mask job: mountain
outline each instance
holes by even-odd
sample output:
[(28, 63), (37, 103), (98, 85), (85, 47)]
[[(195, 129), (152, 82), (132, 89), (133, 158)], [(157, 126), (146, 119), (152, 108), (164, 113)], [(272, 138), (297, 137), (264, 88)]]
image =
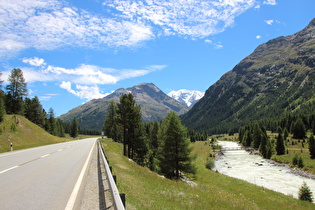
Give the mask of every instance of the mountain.
[(247, 120), (275, 119), (287, 112), (309, 112), (314, 111), (315, 103), (315, 19), (313, 19), (307, 27), (293, 35), (284, 37), (282, 36), (271, 40), (257, 47), (254, 52), (245, 58), (230, 71), (225, 74), (214, 84), (206, 91), (205, 96), (196, 103), (192, 109), (181, 117), (183, 124), (191, 128), (198, 129), (203, 129), (209, 132), (216, 133), (235, 128), (243, 124)]
[(199, 91), (195, 90), (190, 90), (183, 89), (176, 91), (172, 91), (169, 93), (167, 95), (180, 102), (186, 105), (190, 108), (191, 107), (196, 103), (204, 96), (204, 92)]
[(77, 118), (80, 126), (82, 128), (94, 130), (101, 130), (105, 120), (105, 117), (108, 105), (112, 99), (117, 103), (119, 103), (119, 97), (124, 94), (132, 93), (137, 104), (141, 106), (142, 117), (144, 121), (149, 121), (160, 120), (164, 118), (170, 111), (174, 111), (179, 115), (183, 114), (188, 111), (188, 107), (179, 102), (172, 98), (167, 95), (156, 86), (151, 83), (143, 83), (133, 87), (125, 89), (118, 89), (109, 95), (103, 98), (99, 99), (95, 99), (88, 102), (82, 105), (71, 110), (67, 113), (58, 117), (65, 122), (71, 122), (74, 116)]

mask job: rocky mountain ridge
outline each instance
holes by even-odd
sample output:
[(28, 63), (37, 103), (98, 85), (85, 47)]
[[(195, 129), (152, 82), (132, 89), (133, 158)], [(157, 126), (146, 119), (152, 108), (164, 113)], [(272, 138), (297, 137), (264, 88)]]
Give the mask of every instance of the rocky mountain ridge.
[(119, 104), (119, 97), (124, 94), (132, 93), (136, 102), (141, 107), (142, 117), (144, 121), (149, 121), (160, 120), (164, 118), (170, 111), (175, 111), (179, 115), (183, 114), (188, 111), (188, 107), (172, 98), (159, 89), (158, 87), (151, 83), (143, 83), (126, 89), (122, 88), (118, 89), (109, 95), (103, 98), (99, 99), (95, 99), (88, 102), (82, 105), (71, 110), (67, 113), (60, 116), (59, 118), (65, 122), (71, 122), (74, 116), (78, 119), (79, 125), (83, 128), (93, 130), (101, 130), (105, 120), (106, 111), (109, 103), (112, 100)]

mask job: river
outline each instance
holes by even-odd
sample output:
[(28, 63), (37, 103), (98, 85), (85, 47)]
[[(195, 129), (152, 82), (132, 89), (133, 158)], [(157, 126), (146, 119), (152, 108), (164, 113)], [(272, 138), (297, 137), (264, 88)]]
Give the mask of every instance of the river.
[[(304, 180), (310, 188), (313, 193), (314, 198), (315, 196), (315, 180), (303, 177), (292, 173), (292, 171), (289, 167), (285, 166), (280, 166), (269, 161), (265, 159), (258, 155), (252, 155), (244, 150), (238, 150), (234, 151), (227, 151), (222, 155), (215, 162), (215, 170), (222, 174), (232, 177), (244, 180), (246, 181), (284, 194), (298, 198), (298, 192)], [(240, 147), (237, 142), (223, 141), (219, 141), (219, 144), (224, 148), (231, 148)]]

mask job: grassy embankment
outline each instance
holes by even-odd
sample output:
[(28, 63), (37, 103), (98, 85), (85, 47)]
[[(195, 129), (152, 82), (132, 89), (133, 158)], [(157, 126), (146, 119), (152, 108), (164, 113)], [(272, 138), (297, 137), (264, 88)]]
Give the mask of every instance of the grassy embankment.
[(206, 159), (212, 151), (211, 147), (206, 142), (197, 142), (192, 144), (193, 148), (193, 152), (197, 154), (196, 164), (197, 166), (197, 179), (193, 180), (198, 186), (193, 187), (181, 181), (175, 181), (164, 178), (153, 172), (138, 165), (122, 155), (122, 145), (111, 141), (110, 139), (102, 140), (104, 148), (110, 164), (113, 168), (113, 172), (117, 177), (117, 182), (120, 192), (126, 193), (127, 209), (233, 209), (310, 209), (314, 209), (314, 205), (307, 202), (303, 202), (288, 196), (265, 189), (243, 181), (225, 176), (209, 170), (205, 168)]
[[(14, 150), (18, 150), (23, 149), (40, 146), (57, 143), (73, 140), (74, 139), (69, 137), (63, 138), (57, 137), (49, 134), (45, 130), (29, 121), (24, 117), (17, 115), (6, 115), (4, 121), (0, 123), (0, 152), (5, 152), (10, 151), (10, 144), (12, 141)], [(87, 137), (89, 136), (80, 136), (79, 138)]]

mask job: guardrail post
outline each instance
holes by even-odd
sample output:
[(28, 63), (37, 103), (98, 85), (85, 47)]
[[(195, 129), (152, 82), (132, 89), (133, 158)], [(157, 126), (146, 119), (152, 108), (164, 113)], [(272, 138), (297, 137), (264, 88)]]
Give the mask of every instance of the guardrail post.
[(126, 207), (125, 204), (126, 200), (125, 195), (125, 193), (121, 193), (119, 194), (121, 199), (124, 206), (125, 207)]

